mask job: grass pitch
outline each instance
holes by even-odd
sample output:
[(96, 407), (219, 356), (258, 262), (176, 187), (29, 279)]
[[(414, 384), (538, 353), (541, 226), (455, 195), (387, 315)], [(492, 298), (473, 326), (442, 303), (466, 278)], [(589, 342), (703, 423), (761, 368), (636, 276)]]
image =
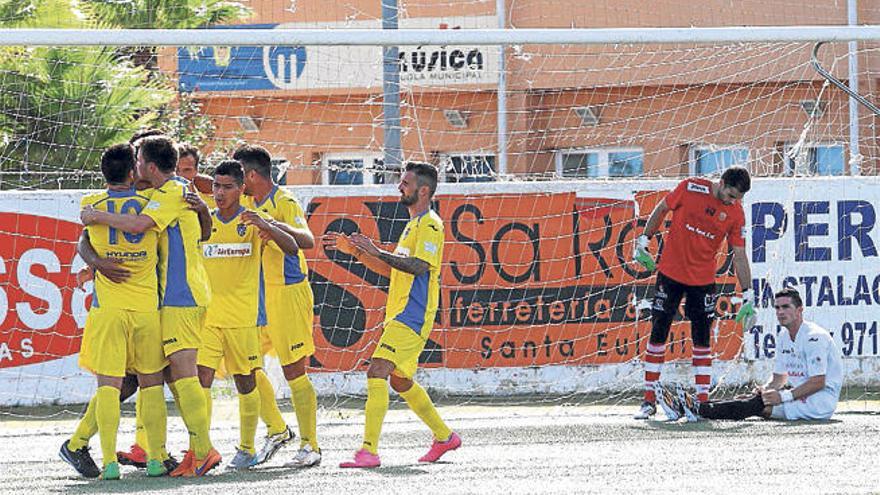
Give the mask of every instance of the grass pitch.
[[(280, 452), (267, 466), (244, 473), (224, 473), (222, 468), (201, 479), (146, 478), (143, 472), (123, 466), (123, 479), (114, 483), (82, 479), (56, 455), (60, 445), (76, 426), (75, 412), (11, 415), (8, 411), (0, 416), (0, 493), (179, 493), (216, 495), (223, 493), (305, 493), (309, 494), (378, 493), (458, 494), (611, 493), (868, 493), (880, 490), (877, 473), (880, 418), (864, 402), (844, 404), (833, 421), (788, 423), (763, 421), (682, 423), (631, 420), (635, 405), (553, 405), (515, 406), (479, 403), (440, 406), (440, 413), (463, 438), (463, 448), (448, 454), (440, 464), (424, 465), (415, 462), (428, 448), (431, 434), (412, 413), (398, 403), (388, 412), (380, 446), (382, 467), (374, 470), (342, 470), (337, 467), (359, 447), (363, 424), (362, 402), (350, 401), (320, 410), (318, 432), (324, 455), (323, 465), (302, 472), (281, 467), (294, 453), (292, 446)], [(233, 455), (238, 436), (236, 401), (216, 401), (212, 436), (227, 462)], [(186, 435), (180, 417), (170, 416), (168, 450), (177, 451), (185, 447)], [(132, 443), (134, 422), (129, 411), (123, 418), (119, 438), (120, 449)], [(288, 404), (282, 409), (289, 424), (296, 424)], [(101, 452), (96, 438), (91, 442), (96, 461)]]

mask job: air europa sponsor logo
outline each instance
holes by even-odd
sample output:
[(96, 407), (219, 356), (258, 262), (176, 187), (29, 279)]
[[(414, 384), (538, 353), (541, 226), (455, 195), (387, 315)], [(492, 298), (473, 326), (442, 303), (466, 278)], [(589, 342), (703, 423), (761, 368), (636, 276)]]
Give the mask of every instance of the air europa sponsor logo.
[(252, 252), (252, 245), (249, 243), (213, 243), (211, 244), (203, 244), (203, 254), (205, 258), (245, 257), (251, 256)]
[(76, 289), (73, 262), (76, 255), (75, 249), (82, 227), (75, 223), (42, 216), (8, 212), (0, 214), (0, 368), (14, 367), (58, 359), (78, 352), (87, 310), (87, 293)]

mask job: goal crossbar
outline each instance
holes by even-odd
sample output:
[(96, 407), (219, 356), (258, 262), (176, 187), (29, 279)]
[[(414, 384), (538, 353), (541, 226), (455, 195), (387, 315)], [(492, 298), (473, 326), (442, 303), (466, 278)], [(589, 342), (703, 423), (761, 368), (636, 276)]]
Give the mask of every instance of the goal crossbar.
[(864, 25), (860, 26), (774, 26), (686, 28), (539, 29), (474, 29), (470, 30), (424, 29), (383, 30), (379, 29), (288, 29), (283, 27), (272, 29), (191, 29), (187, 30), (145, 29), (0, 29), (0, 46), (130, 46), (135, 45), (158, 46), (228, 45), (243, 46), (292, 45), (321, 46), (399, 46), (471, 44), (484, 45), (555, 44), (637, 44), (656, 43), (663, 44), (686, 43), (696, 44), (750, 42), (864, 41), (880, 39), (880, 25)]

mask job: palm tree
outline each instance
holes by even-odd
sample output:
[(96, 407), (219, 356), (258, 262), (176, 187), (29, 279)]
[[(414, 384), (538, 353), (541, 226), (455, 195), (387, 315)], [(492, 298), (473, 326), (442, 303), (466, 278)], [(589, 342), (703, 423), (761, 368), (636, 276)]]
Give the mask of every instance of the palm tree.
[(138, 29), (188, 29), (201, 28), (234, 22), (248, 17), (252, 14), (251, 10), (242, 3), (226, 0), (83, 0), (82, 5), (90, 11), (90, 15), (96, 20), (111, 27)]
[[(240, 21), (252, 15), (251, 9), (241, 3), (228, 0), (83, 0), (81, 4), (91, 17), (103, 25), (111, 27), (133, 29), (188, 29), (203, 28)], [(154, 72), (158, 69), (155, 47), (137, 47), (128, 51), (135, 64), (144, 66)]]
[[(155, 47), (135, 47), (130, 49), (84, 48), (11, 47), (0, 50), (0, 188), (61, 187), (80, 187), (94, 185), (100, 152), (108, 145), (125, 140), (138, 128), (156, 126), (158, 121), (173, 123), (182, 106), (177, 104), (169, 81), (159, 75)], [(97, 26), (115, 28), (199, 28), (242, 20), (252, 13), (243, 3), (226, 0), (0, 0), (0, 27), (87, 28)], [(207, 117), (186, 115), (202, 132)], [(199, 108), (196, 101), (188, 107)]]
[[(152, 125), (162, 107), (173, 99), (173, 91), (149, 78), (147, 70), (118, 57), (113, 49), (98, 47), (68, 48), (46, 47), (12, 47), (0, 52), (0, 169), (0, 188), (65, 187), (82, 187), (90, 184), (98, 167), (100, 153), (108, 145), (127, 140), (134, 130)], [(77, 12), (72, 0), (0, 0), (0, 25), (20, 27), (87, 27), (94, 24)]]

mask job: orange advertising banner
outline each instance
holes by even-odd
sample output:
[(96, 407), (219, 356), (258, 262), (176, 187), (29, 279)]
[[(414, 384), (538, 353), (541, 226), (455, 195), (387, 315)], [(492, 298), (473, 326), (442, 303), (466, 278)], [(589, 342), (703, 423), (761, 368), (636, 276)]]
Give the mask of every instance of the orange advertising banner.
[[(469, 369), (510, 366), (589, 365), (625, 362), (642, 355), (651, 328), (649, 304), (653, 294), (654, 277), (630, 261), (633, 242), (650, 211), (666, 192), (637, 193), (634, 201), (609, 198), (581, 198), (572, 193), (450, 195), (438, 197), (434, 207), (445, 223), (446, 237), (441, 283), (441, 302), (434, 329), (421, 359), (422, 365)], [(388, 280), (340, 252), (320, 250), (310, 262), (318, 312), (315, 365), (328, 370), (349, 370), (365, 365), (381, 332)], [(317, 237), (327, 232), (361, 232), (392, 250), (410, 216), (397, 197), (314, 197), (309, 208), (309, 225)], [(732, 359), (740, 350), (742, 333), (729, 319), (735, 308), (729, 301), (735, 287), (735, 280), (727, 274), (719, 278), (718, 324), (712, 346), (720, 359)], [(671, 333), (668, 360), (690, 358), (690, 325), (679, 319)], [(721, 256), (718, 271), (729, 270), (729, 257)]]

